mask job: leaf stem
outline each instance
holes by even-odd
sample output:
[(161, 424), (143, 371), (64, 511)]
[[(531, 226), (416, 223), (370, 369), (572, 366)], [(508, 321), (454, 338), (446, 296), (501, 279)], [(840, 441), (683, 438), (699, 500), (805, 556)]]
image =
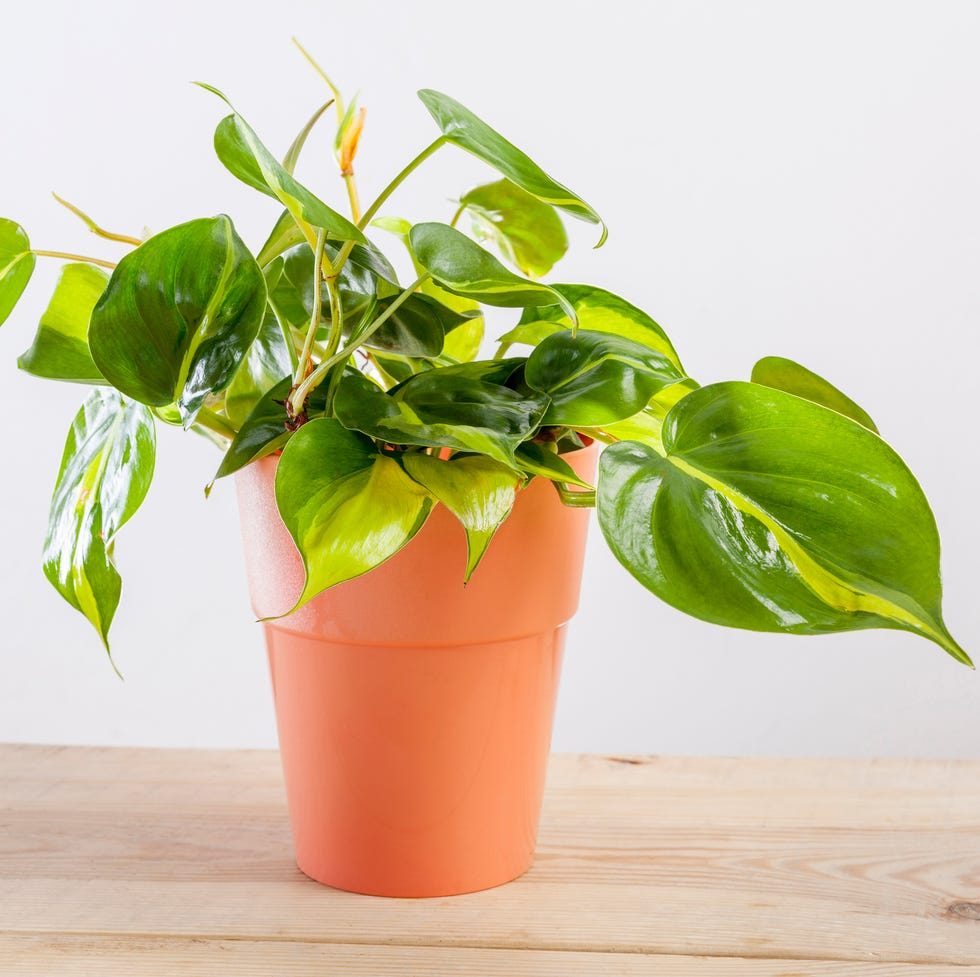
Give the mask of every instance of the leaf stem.
[(289, 399), (289, 408), (294, 415), (299, 413), (308, 395), (324, 378), (333, 366), (344, 362), (375, 332), (382, 326), (415, 291), (422, 284), (430, 277), (428, 273), (424, 273), (412, 284), (402, 291), (370, 325), (351, 342), (318, 365), (314, 371), (295, 388)]
[(563, 505), (573, 508), (594, 508), (596, 505), (596, 494), (595, 490), (583, 491), (574, 491), (570, 490), (564, 485), (554, 481), (552, 482)]
[(458, 221), (466, 209), (466, 204), (461, 203), (455, 212), (448, 226), (455, 228)]
[(238, 432), (225, 418), (208, 408), (202, 407), (195, 417), (194, 422), (212, 432), (220, 435), (223, 437), (233, 440)]
[(61, 197), (57, 193), (51, 192), (54, 199), (84, 222), (91, 232), (104, 239), (138, 246), (143, 243), (140, 239), (130, 236), (107, 231), (99, 225), (79, 208)]
[(397, 174), (381, 192), (363, 215), (357, 226), (362, 230), (367, 226), (380, 208), (397, 187), (417, 168), (430, 156), (445, 144), (447, 140), (445, 136), (440, 136), (426, 147)]
[(79, 261), (103, 267), (111, 270), (116, 268), (116, 263), (107, 261), (101, 259), (70, 253), (35, 249), (31, 249), (29, 253), (39, 256), (63, 259), (74, 261)]
[(312, 352), (317, 330), (319, 329), (322, 307), (322, 293), (320, 284), (321, 280), (325, 245), (326, 241), (326, 229), (320, 228), (317, 233), (315, 251), (313, 286), (313, 306), (310, 323), (296, 368), (294, 376), (294, 386), (301, 384), (308, 374), (312, 367)]

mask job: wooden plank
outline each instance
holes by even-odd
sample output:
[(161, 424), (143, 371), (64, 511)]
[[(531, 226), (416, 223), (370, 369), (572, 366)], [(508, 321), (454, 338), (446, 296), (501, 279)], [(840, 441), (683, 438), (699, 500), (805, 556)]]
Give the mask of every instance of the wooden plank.
[(556, 758), (552, 767), (537, 863), (523, 880), (491, 892), (440, 900), (381, 900), (329, 890), (302, 877), (292, 862), (277, 756), (267, 752), (106, 750), (0, 747), (0, 931), (18, 933), (151, 935), (189, 941), (285, 940), (312, 943), (576, 953), (592, 952), (936, 964), (980, 965), (980, 762), (675, 759)]
[(100, 977), (175, 977), (212, 977), (217, 973), (232, 973), (239, 977), (308, 977), (313, 973), (331, 973), (354, 977), (459, 977), (470, 973), (488, 977), (776, 977), (980, 977), (980, 966), (931, 965), (665, 956), (613, 953), (465, 949), (437, 947), (378, 947), (241, 940), (157, 940), (142, 938), (57, 937), (20, 936), (0, 937), (0, 973), (31, 977), (97, 972)]

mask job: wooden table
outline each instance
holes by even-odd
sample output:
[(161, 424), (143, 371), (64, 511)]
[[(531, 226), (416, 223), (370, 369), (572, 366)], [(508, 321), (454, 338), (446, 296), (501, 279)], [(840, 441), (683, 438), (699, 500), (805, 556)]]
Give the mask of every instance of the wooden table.
[(389, 900), (353, 895), (316, 885), (294, 868), (277, 756), (274, 752), (149, 750), (0, 746), (0, 975), (68, 975), (338, 975), (391, 976), (640, 975), (798, 977), (813, 975), (977, 977), (980, 973), (980, 762), (557, 756), (553, 758), (536, 866), (518, 882), (475, 895), (431, 900)]

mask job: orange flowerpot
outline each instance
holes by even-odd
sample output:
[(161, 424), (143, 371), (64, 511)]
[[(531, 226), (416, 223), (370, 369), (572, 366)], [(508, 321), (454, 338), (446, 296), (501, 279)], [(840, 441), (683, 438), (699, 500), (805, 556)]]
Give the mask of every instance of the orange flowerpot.
[[(563, 507), (549, 482), (535, 478), (519, 495), (512, 514), (503, 525), (469, 584), (462, 584), (467, 548), (461, 525), (443, 506), (437, 506), (418, 535), (389, 561), (368, 574), (328, 590), (290, 616), (265, 625), (285, 780), (298, 866), (313, 879), (341, 889), (385, 896), (441, 896), (481, 890), (509, 881), (530, 868), (535, 845), (566, 624), (576, 611), (589, 511)], [(275, 457), (244, 468), (237, 478), (248, 579), (254, 609), (259, 618), (279, 614), (293, 605), (304, 581), (301, 560), (276, 510), (274, 497)], [(594, 448), (565, 456), (585, 478), (595, 469)]]

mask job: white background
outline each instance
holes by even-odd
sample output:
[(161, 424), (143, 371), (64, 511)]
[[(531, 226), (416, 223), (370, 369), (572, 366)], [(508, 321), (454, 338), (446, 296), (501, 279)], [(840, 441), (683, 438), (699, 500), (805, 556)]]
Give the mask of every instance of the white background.
[[(359, 90), (369, 113), (357, 168), (363, 196), (370, 198), (435, 132), (414, 91), (429, 85), (459, 97), (597, 207), (612, 228), (608, 246), (593, 252), (593, 228), (574, 224), (573, 249), (555, 280), (601, 283), (645, 308), (667, 328), (691, 373), (703, 382), (747, 376), (755, 359), (770, 353), (793, 357), (826, 375), (862, 403), (922, 480), (943, 533), (947, 623), (965, 647), (980, 659), (976, 430), (980, 245), (980, 5), (971, 2), (671, 3), (493, 1), (206, 3), (60, 2), (5, 8), (0, 65), (0, 213), (26, 225), (36, 247), (119, 255), (118, 247), (94, 239), (48, 196), (54, 189), (114, 229), (135, 233), (225, 211), (255, 248), (278, 207), (231, 179), (213, 156), (210, 139), (223, 107), (188, 81), (203, 79), (225, 89), (271, 147), (281, 152), (325, 93), (288, 41), (296, 33), (349, 93)], [(28, 346), (58, 263), (46, 261), (20, 308), (0, 333), (0, 437), (4, 446), (0, 490), (0, 741), (271, 747), (276, 742), (261, 639), (247, 606), (232, 488), (221, 484), (207, 503), (201, 491), (218, 461), (214, 449), (192, 436), (161, 432), (157, 479), (144, 508), (120, 537), (117, 553), (126, 583), (112, 638), (125, 683), (115, 678), (91, 629), (43, 581), (39, 557), (48, 501), (65, 433), (84, 390), (19, 375), (14, 357)], [(590, 547), (582, 609), (572, 627), (555, 737), (558, 750), (706, 753), (980, 756), (980, 679), (919, 638), (887, 631), (808, 639), (725, 631), (684, 617), (648, 596), (607, 554), (596, 531)], [(415, 220), (449, 218), (452, 198), (490, 173), (449, 147), (398, 192), (387, 210)], [(329, 166), (325, 128), (300, 175), (340, 206), (341, 185)]]

